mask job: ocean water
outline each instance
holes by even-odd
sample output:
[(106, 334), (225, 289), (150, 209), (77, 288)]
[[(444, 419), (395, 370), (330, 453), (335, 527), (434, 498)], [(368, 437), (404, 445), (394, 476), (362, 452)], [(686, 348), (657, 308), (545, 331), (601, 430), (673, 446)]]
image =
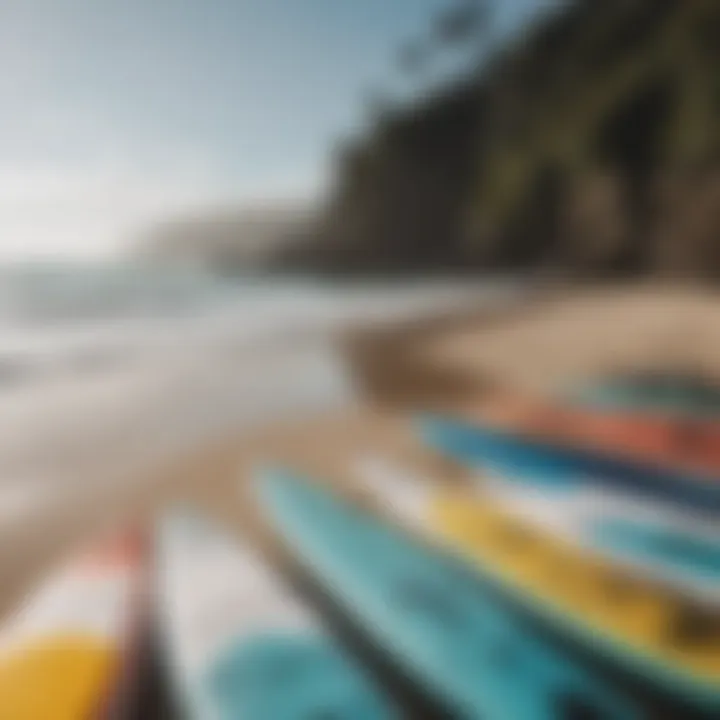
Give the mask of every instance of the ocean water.
[(386, 323), (471, 304), (505, 304), (519, 295), (519, 285), (507, 282), (454, 283), (436, 281), (345, 286), (293, 279), (249, 278), (234, 282), (196, 273), (120, 266), (35, 266), (0, 269), (0, 538), (3, 528), (75, 497), (104, 492), (114, 483), (127, 482), (177, 453), (248, 428), (352, 404), (357, 400), (352, 377), (334, 342), (335, 332), (357, 325)]
[(467, 283), (427, 281), (341, 285), (308, 280), (256, 277), (232, 281), (205, 274), (117, 265), (97, 266), (38, 265), (0, 268), (0, 392), (31, 385), (45, 379), (107, 371), (170, 356), (202, 354), (219, 347), (248, 348), (328, 335), (354, 324), (385, 323), (471, 302), (501, 303), (517, 294), (518, 286), (508, 281)]

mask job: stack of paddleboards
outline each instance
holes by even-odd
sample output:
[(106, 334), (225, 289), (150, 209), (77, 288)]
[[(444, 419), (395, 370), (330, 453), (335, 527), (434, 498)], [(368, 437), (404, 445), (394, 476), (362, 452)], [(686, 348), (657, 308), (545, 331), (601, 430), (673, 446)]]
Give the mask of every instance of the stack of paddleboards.
[[(421, 417), (415, 427), (425, 445), (467, 467), (471, 481), (462, 486), (420, 473), (407, 464), (370, 453), (348, 458), (348, 469), (377, 505), (359, 504), (318, 481), (288, 470), (264, 470), (255, 477), (255, 498), (264, 517), (304, 573), (391, 668), (451, 717), (501, 720), (716, 718), (720, 715), (720, 480), (699, 463), (672, 463), (649, 446), (636, 455), (622, 452), (615, 407), (630, 402), (627, 384), (595, 411), (590, 393), (553, 411), (557, 434), (549, 438), (535, 412), (531, 423), (518, 402), (502, 422)], [(308, 596), (302, 602), (249, 545), (186, 508), (168, 513), (159, 519), (151, 546), (135, 531), (102, 540), (58, 570), (0, 630), (0, 720), (123, 720), (133, 717), (120, 701), (130, 694), (150, 588), (160, 653), (177, 717), (199, 720), (377, 720), (414, 717), (368, 667), (329, 631)], [(584, 421), (589, 438), (596, 429), (599, 443), (572, 444), (563, 422), (598, 411), (605, 419)], [(638, 401), (632, 423), (670, 422), (667, 397), (660, 411)], [(702, 423), (711, 414), (703, 404)], [(615, 437), (618, 451), (607, 451)]]
[[(66, 563), (12, 616), (0, 634), (0, 719), (7, 720), (130, 720), (157, 717), (154, 710), (138, 700), (138, 667), (149, 665), (138, 653), (148, 645), (139, 635), (150, 628), (143, 620), (155, 616), (160, 668), (169, 676), (164, 695), (173, 696), (170, 703), (162, 702), (164, 717), (194, 720), (304, 720), (310, 718), (340, 718), (350, 720), (394, 720), (403, 716), (375, 685), (368, 672), (322, 629), (318, 618), (280, 583), (250, 548), (220, 531), (211, 521), (188, 511), (175, 511), (161, 517), (155, 534), (154, 551), (134, 532), (99, 541)], [(156, 605), (152, 612), (145, 601), (152, 596)]]
[(407, 467), (376, 456), (348, 459), (360, 483), (380, 500), (383, 510), (375, 514), (290, 471), (265, 472), (258, 480), (259, 496), (267, 517), (305, 569), (330, 589), (351, 617), (417, 681), (439, 697), (461, 717), (520, 718), (720, 717), (720, 532), (715, 521), (720, 513), (720, 484), (715, 477), (650, 458), (645, 461), (541, 438), (494, 426), (426, 416), (416, 424), (423, 442), (476, 472), (476, 484), (451, 490), (439, 477), (422, 477)]
[[(651, 455), (643, 460), (530, 435), (526, 426), (519, 433), (492, 425), (425, 417), (417, 425), (425, 442), (483, 476), (474, 497), (435, 499), (431, 513), (433, 526), (489, 575), (522, 594), (547, 621), (561, 626), (611, 661), (689, 701), (696, 708), (716, 714), (720, 674), (720, 531), (717, 521), (720, 504), (720, 477), (709, 472), (694, 472)], [(635, 421), (653, 423), (660, 415), (638, 399)], [(660, 407), (667, 422), (671, 396)], [(632, 387), (625, 384), (623, 398), (630, 404)], [(516, 552), (510, 552), (514, 537), (518, 543)], [(687, 395), (683, 413), (689, 413)]]
[(385, 467), (379, 475), (377, 465), (361, 469), (391, 512), (407, 523), (406, 532), (336, 496), (315, 483), (288, 472), (265, 474), (259, 486), (267, 513), (307, 570), (330, 588), (344, 609), (422, 685), (443, 699), (461, 717), (536, 718), (595, 717), (716, 717), (720, 711), (718, 617), (714, 610), (624, 569), (603, 557), (468, 494), (438, 491)]
[(660, 381), (639, 383), (636, 389), (627, 379), (595, 385), (564, 398), (543, 400), (514, 393), (499, 393), (469, 411), (469, 417), (493, 426), (541, 438), (597, 449), (619, 456), (637, 459), (648, 463), (669, 465), (708, 474), (720, 474), (720, 390), (708, 388), (702, 396), (700, 387), (690, 385), (683, 394), (681, 384)]

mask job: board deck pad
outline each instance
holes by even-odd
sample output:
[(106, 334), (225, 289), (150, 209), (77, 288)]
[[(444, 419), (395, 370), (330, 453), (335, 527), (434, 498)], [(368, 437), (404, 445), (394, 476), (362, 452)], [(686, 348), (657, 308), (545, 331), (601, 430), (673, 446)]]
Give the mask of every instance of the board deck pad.
[(485, 592), (473, 574), (441, 552), (305, 480), (283, 471), (269, 471), (258, 475), (258, 492), (267, 516), (307, 570), (320, 580), (368, 634), (416, 680), (464, 718), (511, 718), (519, 720), (545, 720), (576, 717), (619, 718), (643, 717), (642, 710), (615, 688), (528, 630), (493, 594)]
[(107, 717), (134, 650), (145, 576), (144, 544), (139, 532), (133, 531), (105, 538), (87, 552), (71, 560), (48, 579), (23, 605), (0, 631), (0, 718), (16, 720), (88, 720), (92, 718)]
[(187, 512), (171, 514), (162, 519), (158, 533), (159, 598), (162, 610), (163, 639), (179, 700), (188, 717), (200, 720), (256, 720), (305, 720), (309, 718), (336, 718), (340, 720), (389, 720), (400, 717), (357, 665), (320, 628), (315, 618), (278, 582), (250, 549), (219, 531), (207, 521)]

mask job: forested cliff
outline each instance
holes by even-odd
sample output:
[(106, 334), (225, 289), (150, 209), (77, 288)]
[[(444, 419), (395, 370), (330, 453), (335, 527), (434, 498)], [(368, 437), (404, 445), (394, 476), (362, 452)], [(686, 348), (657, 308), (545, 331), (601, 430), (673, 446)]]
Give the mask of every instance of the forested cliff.
[(338, 162), (336, 187), (312, 241), (277, 252), (274, 264), (339, 273), (384, 273), (492, 269), (541, 269), (597, 275), (667, 274), (712, 277), (720, 276), (720, 2), (710, 0), (580, 0), (548, 14), (456, 83), (419, 101), (381, 113), (372, 132), (345, 149)]

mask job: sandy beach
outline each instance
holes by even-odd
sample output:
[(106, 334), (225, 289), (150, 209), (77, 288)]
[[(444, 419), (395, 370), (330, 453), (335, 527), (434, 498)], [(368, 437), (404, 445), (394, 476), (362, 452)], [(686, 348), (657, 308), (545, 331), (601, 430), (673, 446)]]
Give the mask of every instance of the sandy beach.
[[(198, 386), (196, 374), (166, 382), (166, 392), (181, 395), (173, 445), (155, 442), (156, 455), (122, 467), (109, 467), (102, 454), (90, 455), (81, 471), (95, 481), (69, 491), (70, 485), (41, 486), (59, 500), (17, 515), (16, 521), (0, 525), (0, 611), (8, 612), (49, 565), (94, 531), (115, 522), (150, 521), (159, 509), (172, 503), (188, 503), (204, 509), (236, 531), (268, 539), (249, 496), (240, 490), (256, 465), (270, 462), (289, 465), (340, 485), (349, 479), (351, 463), (367, 451), (397, 458), (429, 475), (458, 472), (418, 445), (408, 429), (407, 414), (418, 409), (467, 409), (494, 390), (509, 387), (541, 395), (590, 375), (630, 365), (663, 365), (698, 368), (717, 377), (720, 372), (720, 298), (709, 290), (653, 287), (555, 291), (509, 307), (429, 314), (424, 319), (336, 334), (342, 364), (334, 368), (308, 366), (308, 372), (337, 372), (354, 390), (340, 401), (318, 402), (314, 408), (298, 397), (297, 412), (283, 412), (282, 419), (269, 421), (241, 431), (198, 434), (191, 421), (202, 412), (201, 400), (214, 408), (224, 399), (231, 413), (221, 367)], [(131, 447), (138, 437), (161, 436), (163, 419), (144, 410), (141, 414), (124, 413), (124, 434), (116, 427), (105, 428), (106, 439), (116, 432), (117, 442)], [(279, 384), (275, 392), (287, 394), (292, 386)], [(194, 395), (185, 387), (191, 378), (196, 382)], [(48, 454), (46, 471), (59, 461)]]

